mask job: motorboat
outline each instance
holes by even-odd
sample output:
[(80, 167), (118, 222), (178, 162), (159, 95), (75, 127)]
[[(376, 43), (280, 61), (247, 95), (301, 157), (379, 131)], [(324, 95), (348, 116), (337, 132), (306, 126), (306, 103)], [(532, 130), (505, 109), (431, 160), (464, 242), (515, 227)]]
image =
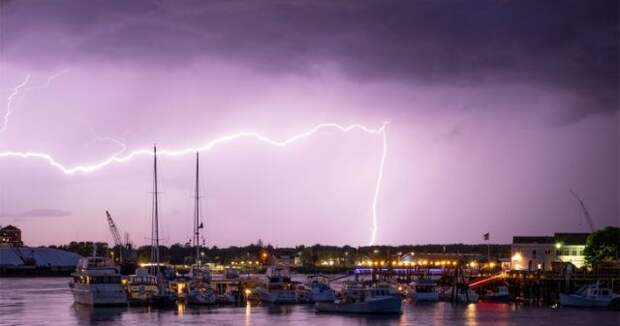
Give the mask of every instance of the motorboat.
[(416, 302), (435, 302), (439, 300), (439, 293), (437, 290), (437, 283), (433, 280), (429, 278), (421, 278), (412, 284), (413, 292), (413, 297)]
[(262, 302), (281, 304), (286, 303), (297, 303), (296, 295), (291, 283), (290, 272), (289, 268), (284, 266), (268, 266), (265, 276), (265, 281), (264, 285), (257, 288), (256, 292)]
[(112, 305), (126, 305), (128, 301), (121, 282), (120, 268), (114, 264), (111, 258), (103, 257), (87, 257), (79, 259), (75, 272), (71, 274), (72, 280), (68, 283), (76, 303), (95, 306)]
[(579, 307), (610, 307), (613, 301), (617, 301), (620, 297), (619, 295), (614, 293), (610, 288), (602, 287), (600, 286), (599, 282), (596, 282), (582, 287), (572, 294), (560, 294), (560, 305), (564, 306)]
[(350, 284), (345, 286), (342, 292), (342, 299), (331, 302), (315, 302), (315, 309), (319, 312), (344, 313), (375, 314), (402, 314), (402, 301), (399, 294), (390, 287), (386, 286), (379, 286), (367, 287), (356, 284), (352, 285)]

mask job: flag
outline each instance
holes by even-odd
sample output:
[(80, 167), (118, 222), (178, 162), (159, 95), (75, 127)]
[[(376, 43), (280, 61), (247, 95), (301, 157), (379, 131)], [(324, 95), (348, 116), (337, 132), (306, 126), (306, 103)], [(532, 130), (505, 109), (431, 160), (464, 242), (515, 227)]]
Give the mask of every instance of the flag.
[(486, 241), (490, 240), (490, 233), (488, 232), (484, 234), (483, 235), (483, 239)]

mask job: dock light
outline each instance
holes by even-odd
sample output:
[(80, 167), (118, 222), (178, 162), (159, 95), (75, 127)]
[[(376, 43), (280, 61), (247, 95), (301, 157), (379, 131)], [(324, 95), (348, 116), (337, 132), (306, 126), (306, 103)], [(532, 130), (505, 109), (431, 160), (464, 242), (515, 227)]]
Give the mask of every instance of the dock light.
[(493, 262), (491, 262), (490, 265), (491, 268), (494, 268), (496, 264)]
[(556, 242), (555, 247), (557, 249), (561, 249), (562, 245), (562, 243), (560, 242)]
[(121, 284), (123, 285), (127, 285), (128, 284), (128, 280), (123, 278), (122, 280), (121, 278)]
[(470, 264), (469, 264), (471, 268), (475, 268), (477, 264), (475, 263), (477, 262), (471, 261)]
[(251, 295), (252, 291), (251, 290), (246, 288), (244, 291), (245, 295), (247, 296)]

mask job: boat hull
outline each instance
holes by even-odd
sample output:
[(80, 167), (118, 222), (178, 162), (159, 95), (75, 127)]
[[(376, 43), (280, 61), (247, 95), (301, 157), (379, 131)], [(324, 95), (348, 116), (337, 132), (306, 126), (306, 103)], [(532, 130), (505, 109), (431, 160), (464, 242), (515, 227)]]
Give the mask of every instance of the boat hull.
[(315, 303), (316, 310), (320, 312), (341, 313), (366, 314), (402, 314), (402, 303), (399, 297), (388, 296), (390, 297), (374, 298), (363, 302), (355, 303), (319, 302)]
[(125, 292), (120, 284), (116, 285), (111, 284), (101, 285), (93, 285), (75, 284), (70, 288), (75, 302), (79, 304), (95, 306), (120, 306), (127, 305), (128, 302), (127, 297)]
[(297, 299), (295, 293), (292, 291), (268, 291), (262, 288), (257, 290), (258, 295), (261, 301), (269, 303), (278, 304), (289, 304), (296, 303)]
[(560, 294), (560, 303), (562, 306), (577, 307), (598, 307), (605, 308), (609, 306), (614, 298), (608, 297), (598, 298), (575, 295)]

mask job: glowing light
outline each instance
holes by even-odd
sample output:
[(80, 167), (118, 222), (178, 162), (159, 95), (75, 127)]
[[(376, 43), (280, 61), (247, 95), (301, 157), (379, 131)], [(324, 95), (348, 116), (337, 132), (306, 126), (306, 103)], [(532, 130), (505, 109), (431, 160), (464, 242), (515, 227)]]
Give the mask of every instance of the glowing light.
[(555, 245), (556, 250), (557, 249), (561, 249), (562, 245), (562, 244), (561, 242), (557, 242)]
[(520, 253), (518, 252), (516, 253), (514, 253), (516, 254), (512, 256), (512, 261), (519, 262), (522, 260), (522, 257)]

